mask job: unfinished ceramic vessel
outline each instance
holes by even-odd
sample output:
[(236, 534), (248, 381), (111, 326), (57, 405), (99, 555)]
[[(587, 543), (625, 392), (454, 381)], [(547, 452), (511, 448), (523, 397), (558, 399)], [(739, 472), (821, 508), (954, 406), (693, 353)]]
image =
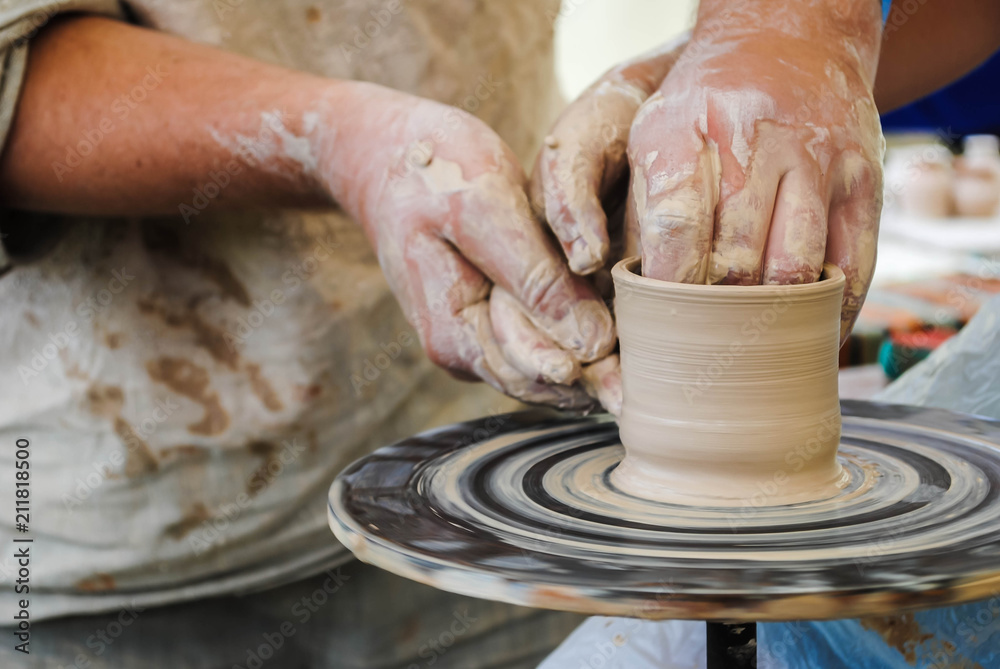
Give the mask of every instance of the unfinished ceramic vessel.
[(840, 269), (827, 264), (820, 282), (789, 286), (725, 286), (680, 284), (641, 277), (638, 258), (629, 258), (614, 266), (616, 318), (621, 349), (623, 405), (619, 426), (626, 457), (612, 473), (612, 483), (629, 494), (664, 502), (710, 506), (770, 506), (833, 497), (847, 481), (836, 456), (841, 432), (838, 378), (840, 315), (845, 278)]

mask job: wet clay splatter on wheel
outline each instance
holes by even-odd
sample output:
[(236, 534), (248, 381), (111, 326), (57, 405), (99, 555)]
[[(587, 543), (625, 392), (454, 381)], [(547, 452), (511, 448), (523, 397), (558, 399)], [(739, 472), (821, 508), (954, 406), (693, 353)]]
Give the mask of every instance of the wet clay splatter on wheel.
[[(944, 606), (987, 597), (996, 590), (1000, 569), (994, 557), (999, 548), (1000, 504), (982, 502), (1000, 497), (1000, 423), (940, 410), (845, 401), (839, 462), (848, 476), (848, 485), (826, 498), (792, 505), (688, 506), (638, 497), (618, 488), (610, 475), (624, 454), (615, 424), (607, 417), (563, 418), (544, 412), (509, 414), (498, 429), (493, 417), (417, 435), (360, 460), (339, 476), (330, 491), (330, 521), (335, 533), (359, 558), (403, 576), (451, 591), (524, 605), (603, 615), (720, 620), (821, 620), (872, 615), (894, 615), (911, 609)], [(468, 443), (471, 434), (487, 435)]]

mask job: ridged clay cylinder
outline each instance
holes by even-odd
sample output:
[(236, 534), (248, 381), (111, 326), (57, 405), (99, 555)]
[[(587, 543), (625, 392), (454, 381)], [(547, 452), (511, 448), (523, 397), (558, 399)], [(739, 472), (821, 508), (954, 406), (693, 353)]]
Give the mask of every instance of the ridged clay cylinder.
[(616, 318), (621, 351), (623, 403), (619, 426), (626, 457), (612, 473), (612, 482), (623, 491), (653, 500), (703, 506), (770, 506), (823, 498), (834, 494), (847, 479), (836, 458), (841, 429), (838, 390), (838, 358), (841, 308), (845, 279), (838, 267), (826, 265), (821, 279), (815, 283), (783, 286), (733, 286), (680, 284), (642, 277), (639, 258), (628, 258), (613, 267)]

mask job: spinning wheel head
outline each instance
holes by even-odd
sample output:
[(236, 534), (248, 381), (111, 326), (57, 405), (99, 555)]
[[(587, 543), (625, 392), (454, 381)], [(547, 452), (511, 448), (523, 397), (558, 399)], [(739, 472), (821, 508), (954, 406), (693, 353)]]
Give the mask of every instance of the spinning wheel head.
[(454, 592), (532, 606), (608, 615), (725, 620), (822, 619), (876, 614), (955, 603), (990, 596), (1000, 584), (1000, 423), (931, 409), (845, 402), (840, 462), (846, 477), (841, 488), (820, 499), (792, 504), (771, 504), (780, 494), (780, 483), (765, 479), (739, 506), (693, 506), (649, 500), (618, 490), (611, 473), (623, 456), (616, 425), (607, 417), (559, 418), (545, 411), (492, 417), (418, 435), (359, 460), (338, 477), (330, 491), (329, 517), (335, 535), (361, 559), (404, 576)]

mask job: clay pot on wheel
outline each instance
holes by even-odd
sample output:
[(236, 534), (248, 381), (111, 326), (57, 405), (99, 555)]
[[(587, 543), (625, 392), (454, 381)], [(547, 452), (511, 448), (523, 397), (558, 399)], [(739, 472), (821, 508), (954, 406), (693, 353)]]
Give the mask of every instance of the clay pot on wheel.
[(768, 505), (792, 503), (833, 496), (846, 480), (836, 457), (840, 434), (840, 408), (838, 394), (838, 359), (841, 307), (845, 278), (840, 269), (828, 264), (818, 283), (784, 286), (734, 286), (682, 284), (641, 277), (639, 257), (620, 261), (612, 270), (616, 292), (615, 305), (621, 351), (623, 395), (620, 435), (627, 455), (612, 473), (612, 482), (622, 490), (647, 499), (704, 506), (743, 506), (755, 499)]

